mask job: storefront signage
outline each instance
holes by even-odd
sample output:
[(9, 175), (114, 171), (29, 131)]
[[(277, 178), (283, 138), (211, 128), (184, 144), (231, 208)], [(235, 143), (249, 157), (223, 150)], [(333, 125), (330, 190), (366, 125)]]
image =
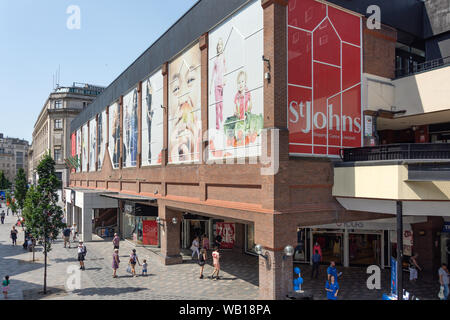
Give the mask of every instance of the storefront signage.
[(391, 294), (396, 294), (397, 288), (397, 262), (395, 258), (391, 257)]
[(144, 220), (143, 223), (143, 245), (158, 245), (158, 225), (156, 221), (154, 220)]
[(299, 155), (338, 156), (341, 148), (350, 147), (360, 147), (362, 142), (361, 79), (362, 75), (361, 64), (361, 17), (318, 1), (312, 0), (290, 0), (288, 7), (288, 106), (289, 150), (290, 154)]
[(373, 129), (372, 122), (372, 116), (368, 115), (365, 115), (364, 118), (364, 130), (365, 134), (364, 135), (368, 137), (372, 136)]
[(220, 248), (225, 249), (232, 249), (234, 245), (235, 239), (235, 224), (233, 223), (221, 222), (217, 222), (216, 225), (216, 233), (222, 237), (222, 240)]

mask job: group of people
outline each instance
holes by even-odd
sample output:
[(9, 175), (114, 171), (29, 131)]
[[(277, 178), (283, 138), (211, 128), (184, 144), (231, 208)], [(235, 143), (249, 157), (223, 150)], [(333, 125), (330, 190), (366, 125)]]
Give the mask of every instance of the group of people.
[[(142, 265), (141, 264), (137, 255), (136, 249), (132, 249), (132, 253), (130, 254), (128, 264), (127, 271), (134, 277), (136, 277), (136, 264), (139, 264), (139, 266), (142, 266), (142, 276), (147, 276), (147, 271), (148, 265), (146, 259), (144, 259)], [(113, 243), (113, 248), (114, 252), (113, 253), (112, 260), (113, 278), (117, 278), (117, 269), (119, 268), (120, 260), (119, 254), (120, 238), (116, 232), (112, 241)]]
[[(204, 277), (203, 275), (204, 267), (208, 258), (207, 255), (210, 248), (210, 242), (208, 237), (204, 233), (202, 237), (196, 236), (193, 241), (191, 246), (192, 254), (192, 258), (194, 258), (194, 255), (197, 254), (198, 263), (200, 267), (200, 274), (199, 279), (203, 279)], [(214, 245), (212, 254), (211, 254), (213, 261), (214, 270), (212, 274), (209, 278), (211, 279), (220, 280), (219, 272), (220, 274), (220, 255), (219, 250), (222, 239), (221, 235), (217, 235), (214, 241)]]

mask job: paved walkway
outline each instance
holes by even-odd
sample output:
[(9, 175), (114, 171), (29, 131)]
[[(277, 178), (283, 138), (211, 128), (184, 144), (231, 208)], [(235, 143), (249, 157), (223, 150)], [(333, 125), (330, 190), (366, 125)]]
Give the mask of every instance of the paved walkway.
[[(46, 296), (45, 299), (57, 299), (90, 300), (113, 299), (124, 300), (128, 299), (147, 300), (157, 299), (170, 300), (183, 300), (188, 299), (197, 300), (218, 299), (253, 300), (258, 298), (258, 257), (223, 251), (221, 258), (221, 280), (215, 281), (206, 278), (214, 271), (210, 261), (204, 268), (205, 279), (199, 280), (199, 266), (188, 256), (184, 256), (184, 264), (165, 266), (159, 262), (157, 255), (158, 249), (136, 248), (140, 261), (147, 258), (149, 275), (133, 278), (126, 271), (129, 255), (134, 246), (126, 241), (120, 243), (120, 253), (121, 263), (118, 272), (119, 278), (112, 279), (112, 243), (96, 237), (95, 241), (87, 243), (88, 252), (85, 263), (86, 270), (81, 272), (81, 288), (71, 291), (65, 291), (65, 284), (70, 276), (67, 272), (70, 267), (78, 271), (77, 251), (74, 247), (64, 249), (62, 240), (57, 240), (49, 254), (48, 279), (48, 287), (61, 289), (59, 295)], [(1, 281), (7, 273), (11, 281), (9, 299), (31, 299), (42, 298), (35, 293), (42, 290), (44, 269), (42, 247), (37, 248), (36, 257), (39, 261), (31, 262), (33, 255), (22, 248), (24, 234), (19, 227), (18, 246), (12, 246), (9, 233), (17, 217), (6, 216), (5, 224), (0, 224), (0, 273)], [(337, 268), (344, 273), (339, 282), (341, 288), (339, 296), (340, 300), (380, 300), (383, 293), (389, 292), (390, 269), (382, 270), (382, 290), (369, 290), (366, 286), (367, 276), (365, 268)], [(326, 266), (321, 266), (319, 279), (310, 280), (311, 266), (295, 264), (301, 268), (304, 279), (303, 289), (313, 292), (315, 300), (327, 299), (324, 289)], [(422, 300), (436, 299), (439, 286), (437, 281), (427, 281), (420, 279), (417, 284), (410, 284), (405, 273), (404, 286)], [(138, 274), (143, 270), (137, 266)], [(31, 297), (30, 292), (35, 292)]]
[[(148, 249), (140, 247), (136, 248), (140, 261), (146, 258), (148, 266), (148, 277), (140, 276), (134, 278), (126, 272), (129, 255), (134, 246), (126, 241), (120, 242), (120, 253), (121, 263), (118, 272), (119, 278), (112, 279), (112, 242), (99, 240), (86, 243), (88, 251), (85, 262), (86, 270), (81, 272), (81, 288), (59, 295), (54, 295), (48, 298), (55, 299), (117, 299), (122, 300), (126, 299), (149, 300), (153, 299), (176, 300), (192, 299), (197, 300), (213, 299), (238, 300), (252, 300), (258, 298), (257, 276), (257, 258), (240, 254), (240, 261), (230, 260), (232, 253), (225, 252), (221, 260), (221, 279), (217, 281), (206, 278), (213, 270), (210, 260), (204, 271), (205, 279), (199, 280), (199, 265), (189, 259), (182, 264), (167, 267), (160, 263), (156, 254)], [(5, 224), (0, 224), (0, 276), (10, 275), (11, 281), (9, 299), (23, 299), (28, 297), (27, 291), (42, 288), (43, 280), (43, 260), (42, 247), (37, 247), (36, 257), (39, 261), (32, 263), (32, 254), (22, 248), (24, 234), (19, 227), (18, 246), (12, 246), (9, 237), (9, 232), (17, 218), (10, 215), (6, 217)], [(48, 279), (48, 287), (63, 288), (69, 276), (67, 269), (72, 266), (79, 266), (76, 256), (77, 252), (75, 248), (63, 248), (63, 240), (57, 240), (49, 254)], [(138, 275), (141, 271), (141, 267), (137, 266)]]

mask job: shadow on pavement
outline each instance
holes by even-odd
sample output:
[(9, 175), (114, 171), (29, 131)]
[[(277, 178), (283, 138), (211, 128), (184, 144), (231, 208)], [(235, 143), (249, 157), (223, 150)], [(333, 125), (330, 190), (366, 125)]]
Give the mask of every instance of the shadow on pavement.
[(116, 296), (122, 294), (142, 291), (144, 290), (148, 290), (148, 289), (132, 287), (118, 288), (108, 287), (105, 287), (101, 288), (95, 288), (79, 289), (72, 291), (72, 293), (77, 295), (84, 296)]

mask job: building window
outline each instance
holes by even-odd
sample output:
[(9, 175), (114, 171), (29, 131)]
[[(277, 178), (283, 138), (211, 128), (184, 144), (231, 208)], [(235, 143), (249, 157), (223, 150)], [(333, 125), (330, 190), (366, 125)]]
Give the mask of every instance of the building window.
[(57, 109), (61, 109), (62, 107), (62, 100), (56, 100), (54, 103), (54, 108)]
[(57, 129), (62, 129), (62, 119), (55, 119), (54, 124), (54, 128)]
[(54, 152), (54, 159), (57, 163), (58, 162), (62, 160), (61, 157), (61, 149), (55, 149)]
[(83, 101), (83, 109), (87, 107), (88, 103), (89, 102)]

